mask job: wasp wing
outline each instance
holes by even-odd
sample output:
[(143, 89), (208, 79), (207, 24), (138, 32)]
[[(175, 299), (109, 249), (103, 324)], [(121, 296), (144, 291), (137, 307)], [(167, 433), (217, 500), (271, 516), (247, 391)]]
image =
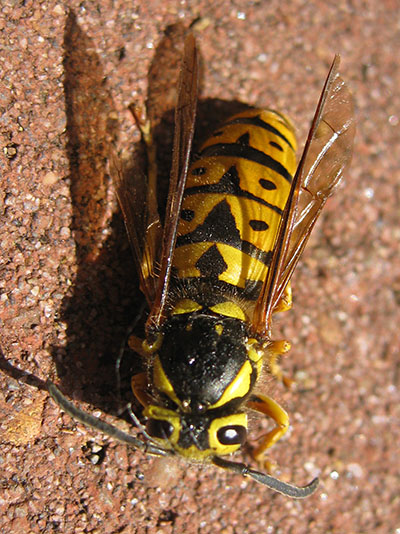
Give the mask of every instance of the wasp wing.
[(175, 114), (175, 124), (172, 165), (170, 178), (169, 189), (162, 244), (162, 252), (155, 298), (146, 325), (147, 331), (157, 331), (162, 321), (168, 294), (173, 254), (177, 235), (177, 230), (189, 164), (192, 143), (194, 132), (198, 91), (198, 79), (199, 75), (198, 56), (195, 39), (190, 32), (185, 39), (183, 60), (179, 78), (178, 99)]
[(151, 307), (155, 297), (157, 277), (155, 270), (157, 249), (161, 240), (162, 229), (157, 209), (156, 193), (154, 179), (146, 177), (140, 169), (141, 165), (136, 161), (133, 168), (128, 166), (123, 166), (116, 153), (112, 151), (110, 162), (110, 173), (112, 177), (123, 216), (128, 236), (133, 253), (136, 269), (140, 279), (140, 287), (146, 298), (148, 305)]
[(340, 182), (344, 171), (351, 159), (355, 127), (353, 112), (353, 102), (349, 89), (338, 74), (340, 56), (335, 56), (323, 89), (312, 123), (302, 156), (295, 175), (277, 235), (270, 267), (255, 307), (252, 323), (254, 330), (261, 335), (270, 331), (272, 313), (279, 301), (291, 277), (317, 219), (328, 198)]
[[(164, 287), (163, 295), (167, 293), (169, 278), (166, 274), (165, 264), (171, 257), (173, 246), (169, 245), (168, 250), (164, 245), (160, 260), (161, 243), (165, 243), (165, 230), (175, 224), (175, 234), (178, 219), (171, 221), (175, 205), (171, 205), (172, 200), (178, 196), (177, 184), (180, 170), (184, 168), (183, 160), (189, 158), (193, 135), (197, 93), (197, 55), (194, 38), (191, 34), (185, 39), (185, 47), (180, 76), (178, 100), (175, 119), (174, 151), (164, 237), (157, 206), (157, 171), (149, 120), (143, 125), (132, 107), (130, 108), (141, 131), (147, 150), (147, 176), (140, 170), (144, 166), (137, 155), (132, 165), (123, 165), (114, 151), (110, 159), (110, 169), (133, 253), (135, 264), (140, 280), (140, 287), (145, 296), (150, 309), (154, 313), (162, 311), (157, 294), (157, 288)], [(188, 91), (191, 81), (195, 86), (195, 95), (189, 98), (193, 91)], [(182, 194), (184, 187), (184, 182), (182, 183)]]

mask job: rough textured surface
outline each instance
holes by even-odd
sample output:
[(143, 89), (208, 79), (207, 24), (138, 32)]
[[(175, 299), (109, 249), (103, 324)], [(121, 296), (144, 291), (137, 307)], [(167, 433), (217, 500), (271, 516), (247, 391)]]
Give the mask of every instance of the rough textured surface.
[[(22, 3), (6, 0), (1, 3), (0, 81), (1, 265), (1, 341), (4, 357), (1, 375), (0, 530), (4, 533), (214, 533), (301, 534), (310, 533), (399, 533), (399, 422), (400, 226), (399, 213), (400, 191), (398, 154), (400, 94), (398, 2), (387, 0), (321, 2), (297, 1), (244, 2), (196, 0), (191, 2), (54, 1)], [(168, 25), (179, 21), (187, 25), (200, 15), (196, 30), (204, 67), (203, 97), (273, 107), (288, 113), (298, 127), (299, 140), (304, 139), (328, 66), (335, 51), (342, 54), (342, 74), (354, 91), (358, 128), (353, 163), (344, 184), (327, 206), (293, 281), (295, 309), (280, 319), (276, 329), (294, 343), (283, 366), (298, 379), (297, 391), (286, 391), (276, 384), (275, 394), (291, 413), (292, 431), (271, 453), (281, 478), (302, 484), (318, 473), (321, 479), (320, 491), (307, 501), (295, 502), (274, 494), (252, 482), (216, 469), (157, 462), (76, 424), (50, 401), (45, 391), (21, 380), (18, 368), (42, 379), (58, 377), (66, 394), (111, 420), (119, 409), (113, 369), (124, 334), (141, 300), (128, 246), (107, 173), (110, 141), (116, 138), (128, 156), (139, 136), (126, 108), (133, 101), (143, 106), (153, 54)], [(267, 421), (258, 421), (253, 436), (259, 435)]]

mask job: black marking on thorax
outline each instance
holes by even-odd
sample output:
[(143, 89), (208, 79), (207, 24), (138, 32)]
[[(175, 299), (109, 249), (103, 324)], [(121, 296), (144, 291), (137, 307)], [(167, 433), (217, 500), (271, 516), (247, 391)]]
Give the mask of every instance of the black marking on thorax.
[[(192, 410), (201, 405), (211, 405), (217, 402), (228, 386), (237, 375), (247, 358), (245, 343), (248, 333), (245, 323), (237, 319), (195, 312), (188, 314), (183, 314), (169, 318), (164, 328), (164, 335), (159, 357), (163, 368), (174, 389), (175, 393), (180, 400), (189, 402)], [(223, 326), (222, 335), (218, 334), (215, 327), (218, 323)], [(255, 370), (252, 380), (256, 380), (257, 375)]]

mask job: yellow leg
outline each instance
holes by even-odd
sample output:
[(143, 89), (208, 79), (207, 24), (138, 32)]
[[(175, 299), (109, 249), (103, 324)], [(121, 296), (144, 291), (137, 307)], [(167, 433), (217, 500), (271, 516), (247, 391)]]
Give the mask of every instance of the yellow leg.
[(149, 354), (143, 347), (143, 340), (136, 336), (132, 334), (129, 338), (128, 343), (129, 347), (135, 352), (144, 358), (148, 358)]
[(147, 340), (143, 340), (135, 335), (132, 334), (129, 338), (128, 343), (129, 347), (134, 351), (144, 358), (148, 359), (147, 358), (157, 352), (161, 346), (163, 337), (162, 334), (158, 334), (154, 342), (149, 344)]
[(264, 462), (264, 455), (267, 449), (274, 445), (287, 431), (289, 426), (289, 417), (287, 413), (278, 403), (268, 396), (257, 394), (247, 405), (249, 408), (262, 413), (272, 418), (276, 425), (276, 427), (269, 432), (263, 437), (261, 442), (253, 453), (253, 457), (259, 462)]
[(151, 127), (149, 119), (145, 117), (145, 113), (144, 109), (140, 106), (136, 106), (135, 104), (131, 104), (127, 107), (131, 113), (136, 124), (140, 131), (142, 138), (146, 145), (152, 145), (151, 132)]
[(273, 341), (268, 344), (266, 348), (267, 365), (268, 365), (270, 373), (278, 380), (282, 382), (286, 387), (291, 388), (295, 381), (284, 374), (278, 362), (279, 356), (286, 354), (290, 350), (291, 346), (290, 342), (283, 340)]
[(281, 312), (290, 310), (292, 307), (292, 292), (290, 282), (288, 282), (282, 295), (282, 296), (279, 301), (275, 307), (273, 311), (273, 313)]
[[(145, 407), (149, 404), (150, 398), (148, 394), (147, 375), (145, 372), (142, 372), (132, 376), (131, 381), (131, 388), (134, 395), (141, 404)], [(130, 348), (144, 358), (148, 358), (149, 354), (143, 347), (143, 340), (138, 337), (134, 335), (131, 335), (128, 340), (128, 344)]]
[(131, 387), (134, 394), (137, 399), (142, 405), (143, 407), (147, 407), (151, 402), (151, 398), (148, 392), (147, 376), (145, 372), (143, 372), (132, 376), (131, 381)]

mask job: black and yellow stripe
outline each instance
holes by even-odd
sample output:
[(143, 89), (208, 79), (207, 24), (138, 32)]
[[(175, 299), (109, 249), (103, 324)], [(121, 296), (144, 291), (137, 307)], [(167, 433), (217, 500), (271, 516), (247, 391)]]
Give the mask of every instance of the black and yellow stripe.
[(175, 278), (181, 281), (197, 279), (210, 280), (214, 291), (220, 286), (231, 288), (244, 299), (253, 300), (257, 298), (261, 282), (265, 279), (281, 217), (289, 194), (291, 181), (296, 168), (295, 152), (296, 142), (292, 125), (283, 115), (270, 110), (253, 109), (232, 117), (201, 146), (199, 158), (190, 167), (186, 186), (173, 262)]

